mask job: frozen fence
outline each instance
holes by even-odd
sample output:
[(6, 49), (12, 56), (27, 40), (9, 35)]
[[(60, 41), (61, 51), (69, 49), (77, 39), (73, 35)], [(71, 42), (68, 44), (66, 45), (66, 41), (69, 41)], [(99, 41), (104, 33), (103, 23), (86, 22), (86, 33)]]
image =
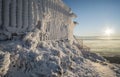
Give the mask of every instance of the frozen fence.
[[(72, 13), (70, 8), (65, 5), (62, 1), (63, 0), (0, 0), (0, 40), (3, 40), (12, 38), (14, 36), (23, 35), (27, 32), (31, 32), (36, 28), (40, 30), (43, 34), (39, 34), (41, 35), (46, 34), (48, 35), (44, 37), (48, 37), (48, 40), (65, 39), (67, 39), (72, 35), (71, 30), (74, 30), (70, 28), (73, 24), (72, 18), (77, 16), (73, 14), (75, 13)], [(42, 38), (42, 36), (39, 37)]]

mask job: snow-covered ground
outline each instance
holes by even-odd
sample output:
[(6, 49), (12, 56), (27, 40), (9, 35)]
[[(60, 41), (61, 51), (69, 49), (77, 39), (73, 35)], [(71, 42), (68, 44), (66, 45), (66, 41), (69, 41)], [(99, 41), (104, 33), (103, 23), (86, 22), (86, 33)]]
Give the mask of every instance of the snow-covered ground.
[(119, 68), (114, 66), (114, 65), (107, 63), (106, 60), (99, 55), (97, 55), (88, 51), (84, 51), (84, 49), (79, 49), (79, 45), (75, 40), (74, 43), (71, 45), (67, 40), (55, 41), (36, 41), (30, 38), (23, 38), (23, 40), (19, 40), (3, 41), (0, 42), (0, 73), (1, 77), (5, 76), (6, 77), (120, 77), (120, 75), (115, 73), (117, 72), (115, 71), (116, 69), (119, 74)]

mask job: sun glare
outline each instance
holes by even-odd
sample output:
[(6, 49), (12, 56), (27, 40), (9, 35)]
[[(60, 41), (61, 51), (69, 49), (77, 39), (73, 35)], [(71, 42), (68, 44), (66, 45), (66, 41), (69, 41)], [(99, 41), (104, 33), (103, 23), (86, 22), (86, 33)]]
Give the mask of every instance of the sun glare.
[(114, 30), (110, 28), (107, 28), (105, 31), (105, 35), (110, 36), (114, 33)]

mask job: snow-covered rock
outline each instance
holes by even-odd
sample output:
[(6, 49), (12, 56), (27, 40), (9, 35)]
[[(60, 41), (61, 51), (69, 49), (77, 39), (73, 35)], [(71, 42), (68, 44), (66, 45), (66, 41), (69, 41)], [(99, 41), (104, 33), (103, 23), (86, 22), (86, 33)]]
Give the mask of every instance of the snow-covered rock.
[[(34, 39), (30, 38), (27, 38), (27, 37), (32, 34), (28, 34), (23, 40), (10, 41), (2, 42), (0, 44), (1, 56), (0, 61), (0, 65), (2, 65), (0, 68), (0, 70), (4, 69), (5, 70), (0, 72), (5, 72), (1, 74), (8, 77), (117, 77), (114, 71), (109, 67), (109, 63), (105, 65), (101, 64), (101, 62), (105, 62), (105, 60), (101, 59), (100, 56), (95, 55), (89, 55), (91, 53), (90, 52), (85, 54), (81, 53), (84, 52), (80, 50), (76, 45), (76, 44), (71, 45), (69, 42), (61, 41), (35, 41), (37, 35), (34, 36)], [(95, 60), (91, 60), (91, 59), (84, 56), (88, 55), (91, 57), (95, 59)], [(27, 43), (25, 42), (28, 40), (30, 40), (30, 42)], [(96, 60), (100, 60), (98, 61), (100, 62), (96, 61)], [(28, 43), (29, 43), (31, 44), (29, 45)]]

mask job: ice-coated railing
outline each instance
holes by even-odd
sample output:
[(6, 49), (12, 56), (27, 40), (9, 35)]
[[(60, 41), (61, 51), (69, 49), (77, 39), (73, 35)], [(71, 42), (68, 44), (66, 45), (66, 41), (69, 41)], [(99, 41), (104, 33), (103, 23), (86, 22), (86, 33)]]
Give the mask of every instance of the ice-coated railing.
[[(12, 38), (14, 36), (22, 35), (26, 33), (26, 32), (30, 32), (37, 28), (43, 32), (44, 33), (49, 35), (46, 36), (50, 39), (48, 40), (62, 39), (66, 39), (68, 38), (68, 34), (70, 29), (69, 29), (71, 25), (72, 19), (73, 14), (71, 14), (70, 8), (66, 7), (66, 5), (61, 1), (63, 0), (0, 0), (0, 40), (3, 40)], [(41, 35), (40, 39), (42, 37)]]

